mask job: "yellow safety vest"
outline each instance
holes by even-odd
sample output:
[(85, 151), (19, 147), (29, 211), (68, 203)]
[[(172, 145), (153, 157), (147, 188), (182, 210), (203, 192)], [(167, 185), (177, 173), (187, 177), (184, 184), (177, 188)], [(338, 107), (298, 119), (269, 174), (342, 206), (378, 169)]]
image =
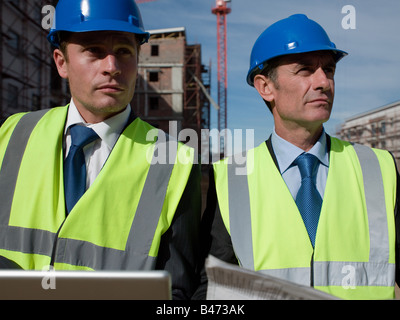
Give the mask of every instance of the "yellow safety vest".
[(394, 213), (396, 197), (396, 171), (393, 159), (388, 152), (351, 144), (331, 137), (330, 163), (323, 203), (317, 231), (315, 249), (311, 244), (304, 224), (293, 198), (273, 160), (265, 143), (245, 153), (244, 165), (235, 163), (235, 158), (229, 158), (214, 164), (215, 181), (220, 210), (225, 226), (231, 237), (234, 250), (240, 265), (246, 268), (258, 271), (303, 285), (310, 286), (345, 299), (394, 299), (395, 269), (395, 230)]
[[(170, 226), (192, 169), (194, 154), (192, 149), (168, 139), (166, 135), (137, 118), (123, 131), (105, 164), (95, 181), (74, 207), (66, 219), (63, 177), (63, 149), (62, 144), (65, 120), (69, 106), (11, 116), (0, 129), (0, 255), (17, 262), (22, 268), (40, 270), (53, 264), (56, 269), (110, 270), (133, 270), (154, 269), (162, 235)], [(170, 153), (175, 151), (175, 163), (168, 162)]]

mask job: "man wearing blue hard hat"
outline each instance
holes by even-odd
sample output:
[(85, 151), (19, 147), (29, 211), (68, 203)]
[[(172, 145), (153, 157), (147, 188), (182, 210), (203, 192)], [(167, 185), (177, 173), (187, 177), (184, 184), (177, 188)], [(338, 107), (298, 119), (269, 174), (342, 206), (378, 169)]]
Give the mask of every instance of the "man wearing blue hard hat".
[(348, 54), (337, 48), (320, 25), (303, 14), (296, 14), (272, 24), (259, 37), (252, 48), (247, 83), (254, 87), (268, 106), (274, 118), (274, 129), (270, 138), (259, 146), (246, 152), (245, 174), (240, 174), (243, 165), (235, 163), (235, 158), (223, 160), (214, 164), (208, 202), (204, 223), (210, 228), (204, 233), (208, 248), (207, 253), (228, 262), (302, 285), (309, 286), (344, 299), (394, 299), (394, 287), (398, 272), (398, 229), (399, 218), (397, 211), (397, 173), (393, 156), (388, 152), (346, 142), (330, 136), (324, 130), (323, 124), (330, 118), (334, 97), (336, 63)]
[[(137, 75), (140, 46), (149, 40), (149, 34), (145, 31), (139, 10), (133, 0), (60, 0), (56, 8), (53, 26), (47, 38), (54, 47), (53, 57), (60, 76), (68, 80), (72, 98), (68, 106), (10, 116), (0, 128), (0, 223), (1, 227), (0, 256), (26, 269), (42, 270), (48, 266), (58, 270), (167, 270), (171, 275), (173, 299), (190, 299), (197, 284), (196, 268), (198, 261), (201, 196), (199, 167), (195, 164), (193, 150), (182, 144), (169, 144), (170, 137), (133, 115), (130, 104), (134, 94)], [(166, 164), (154, 161), (162, 150), (176, 151), (177, 160)]]

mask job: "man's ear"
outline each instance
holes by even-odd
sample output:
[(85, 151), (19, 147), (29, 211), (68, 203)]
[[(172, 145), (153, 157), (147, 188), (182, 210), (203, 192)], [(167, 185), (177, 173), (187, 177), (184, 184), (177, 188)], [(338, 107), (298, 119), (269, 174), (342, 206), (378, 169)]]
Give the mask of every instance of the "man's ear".
[(66, 79), (68, 78), (67, 63), (66, 57), (60, 49), (55, 49), (53, 53), (53, 58), (54, 60), (59, 74), (62, 78)]
[(271, 103), (274, 99), (274, 92), (273, 88), (275, 88), (273, 81), (265, 76), (260, 74), (259, 74), (255, 76), (254, 81), (254, 86), (255, 88), (263, 99)]

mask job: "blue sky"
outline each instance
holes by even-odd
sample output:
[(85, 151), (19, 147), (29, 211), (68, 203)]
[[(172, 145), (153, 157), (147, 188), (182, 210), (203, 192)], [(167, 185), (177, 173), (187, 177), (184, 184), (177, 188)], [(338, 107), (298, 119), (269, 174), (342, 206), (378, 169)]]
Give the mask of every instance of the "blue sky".
[[(336, 95), (331, 119), (325, 124), (325, 130), (333, 136), (338, 128), (348, 117), (382, 106), (400, 99), (400, 0), (394, 0), (283, 0), (277, 1), (259, 0), (232, 0), (231, 6), (232, 11), (227, 17), (228, 59), (228, 129), (255, 129), (255, 146), (267, 139), (273, 129), (273, 117), (253, 87), (248, 86), (245, 80), (249, 66), (250, 52), (255, 41), (265, 28), (276, 21), (296, 13), (303, 13), (322, 25), (338, 48), (346, 51), (350, 54), (338, 63), (336, 75)], [(188, 44), (200, 43), (202, 47), (202, 56), (203, 64), (212, 63), (212, 97), (217, 100), (216, 86), (217, 66), (216, 16), (210, 12), (215, 5), (215, 0), (157, 0), (152, 2), (139, 4), (146, 30), (177, 27), (185, 27)], [(352, 5), (355, 10), (355, 29), (343, 29), (341, 20), (348, 15), (342, 12), (342, 8), (347, 5)], [(211, 128), (217, 128), (217, 113), (212, 110)]]

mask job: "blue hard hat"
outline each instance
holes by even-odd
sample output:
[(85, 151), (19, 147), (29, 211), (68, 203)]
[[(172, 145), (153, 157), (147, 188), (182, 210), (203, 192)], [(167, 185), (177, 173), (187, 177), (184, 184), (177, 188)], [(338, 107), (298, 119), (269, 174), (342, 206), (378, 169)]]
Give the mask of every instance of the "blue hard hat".
[(60, 43), (57, 35), (59, 31), (78, 32), (105, 31), (117, 31), (133, 33), (140, 36), (142, 44), (148, 41), (149, 33), (145, 32), (140, 12), (134, 0), (60, 0), (57, 5), (54, 16), (53, 25), (47, 38), (52, 45), (59, 47)]
[(347, 55), (347, 52), (337, 49), (334, 43), (330, 41), (329, 37), (325, 31), (320, 25), (303, 14), (296, 14), (284, 19), (283, 19), (269, 26), (259, 37), (256, 41), (251, 52), (250, 63), (250, 68), (247, 77), (247, 81), (249, 85), (253, 86), (254, 76), (265, 68), (267, 61), (275, 57), (292, 54), (324, 50), (329, 50), (335, 53), (336, 63), (342, 58)]

